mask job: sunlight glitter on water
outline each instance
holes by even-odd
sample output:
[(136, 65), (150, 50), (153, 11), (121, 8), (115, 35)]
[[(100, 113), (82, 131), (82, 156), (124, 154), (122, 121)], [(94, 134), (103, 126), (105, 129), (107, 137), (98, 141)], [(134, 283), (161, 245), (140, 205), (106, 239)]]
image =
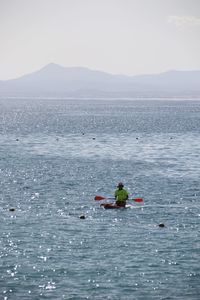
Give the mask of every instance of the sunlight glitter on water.
[[(10, 122), (0, 124), (1, 133), (0, 140), (0, 177), (1, 181), (0, 200), (1, 224), (0, 255), (2, 262), (0, 266), (0, 297), (10, 300), (21, 299), (103, 299), (121, 300), (131, 299), (144, 300), (165, 299), (198, 300), (199, 294), (199, 207), (200, 188), (199, 183), (200, 168), (199, 103), (170, 104), (125, 102), (121, 103), (108, 102), (91, 106), (91, 103), (46, 102), (36, 103), (4, 104), (9, 106), (3, 119)], [(143, 204), (138, 204), (130, 201), (131, 209), (108, 211), (100, 207), (100, 203), (94, 200), (94, 195), (113, 196), (117, 183), (122, 180), (129, 191), (131, 197), (143, 197)], [(14, 119), (11, 113), (19, 106)]]

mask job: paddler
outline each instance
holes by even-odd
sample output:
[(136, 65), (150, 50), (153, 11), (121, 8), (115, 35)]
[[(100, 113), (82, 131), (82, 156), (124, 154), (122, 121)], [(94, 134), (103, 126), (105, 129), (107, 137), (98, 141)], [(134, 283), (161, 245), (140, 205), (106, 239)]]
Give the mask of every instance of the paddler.
[(116, 204), (118, 206), (125, 207), (126, 205), (126, 201), (128, 198), (128, 193), (126, 189), (124, 189), (124, 184), (121, 182), (119, 182), (117, 187), (117, 191), (116, 189), (114, 196), (115, 194)]

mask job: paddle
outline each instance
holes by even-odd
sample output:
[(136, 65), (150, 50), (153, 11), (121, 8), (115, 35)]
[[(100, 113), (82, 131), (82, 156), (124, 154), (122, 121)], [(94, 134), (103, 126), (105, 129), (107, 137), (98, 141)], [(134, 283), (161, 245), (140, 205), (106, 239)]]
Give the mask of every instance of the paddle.
[[(94, 200), (98, 201), (105, 200), (115, 200), (115, 198), (108, 198), (101, 196), (95, 196)], [(134, 198), (132, 199), (128, 199), (126, 200), (131, 200), (135, 202), (143, 202), (143, 198)]]

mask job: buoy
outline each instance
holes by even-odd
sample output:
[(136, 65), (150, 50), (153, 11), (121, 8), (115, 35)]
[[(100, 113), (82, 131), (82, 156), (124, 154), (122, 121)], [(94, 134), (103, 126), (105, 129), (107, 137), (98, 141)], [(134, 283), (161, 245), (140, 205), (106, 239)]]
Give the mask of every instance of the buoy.
[(85, 219), (85, 217), (86, 216), (82, 215), (81, 214), (80, 219)]
[(9, 211), (11, 211), (11, 212), (15, 211), (15, 208), (10, 208)]
[(161, 223), (157, 226), (161, 227), (165, 227), (166, 226), (162, 223)]

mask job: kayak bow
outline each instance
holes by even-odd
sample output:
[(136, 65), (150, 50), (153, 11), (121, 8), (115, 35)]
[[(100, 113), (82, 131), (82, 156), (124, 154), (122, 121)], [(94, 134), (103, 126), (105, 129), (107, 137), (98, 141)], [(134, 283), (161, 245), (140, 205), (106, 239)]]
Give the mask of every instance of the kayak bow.
[(106, 209), (120, 209), (131, 208), (131, 205), (126, 205), (125, 207), (119, 206), (115, 204), (111, 203), (103, 203), (105, 204), (101, 204), (100, 206)]

